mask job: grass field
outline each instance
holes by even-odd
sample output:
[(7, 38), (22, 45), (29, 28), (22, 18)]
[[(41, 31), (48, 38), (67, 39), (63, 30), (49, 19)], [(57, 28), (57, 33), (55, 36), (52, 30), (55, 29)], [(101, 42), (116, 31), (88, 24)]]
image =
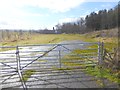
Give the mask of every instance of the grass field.
[(98, 41), (106, 43), (105, 44), (105, 48), (109, 49), (110, 51), (114, 48), (117, 47), (118, 42), (118, 38), (116, 37), (95, 37), (100, 34), (99, 33), (93, 32), (94, 33), (80, 34), (34, 34), (29, 37), (31, 38), (17, 40), (11, 41), (12, 40), (7, 40), (3, 42), (0, 42), (0, 46), (14, 46), (19, 45), (34, 44), (44, 44), (57, 43), (62, 41), (75, 40), (79, 40), (87, 42), (100, 42)]

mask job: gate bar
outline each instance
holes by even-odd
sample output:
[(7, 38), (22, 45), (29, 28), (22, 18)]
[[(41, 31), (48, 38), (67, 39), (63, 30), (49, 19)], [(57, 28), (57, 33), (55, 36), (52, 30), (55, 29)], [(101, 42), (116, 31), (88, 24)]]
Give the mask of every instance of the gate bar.
[(16, 50), (16, 55), (17, 65), (17, 69), (20, 80), (22, 84), (24, 90), (27, 90), (27, 87), (23, 78), (21, 71), (20, 58), (19, 53), (19, 49), (17, 45)]

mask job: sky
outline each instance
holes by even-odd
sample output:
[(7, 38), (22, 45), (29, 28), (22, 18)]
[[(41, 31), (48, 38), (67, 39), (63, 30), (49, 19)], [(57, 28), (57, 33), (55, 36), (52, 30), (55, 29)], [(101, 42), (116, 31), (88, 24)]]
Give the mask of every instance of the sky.
[(118, 4), (119, 0), (0, 0), (0, 29), (23, 29), (27, 30), (32, 29), (38, 30), (39, 29), (43, 29), (48, 28), (46, 29), (51, 29), (56, 25), (59, 23), (60, 24), (62, 24), (64, 22), (71, 22), (76, 20), (82, 17), (83, 18), (85, 18), (85, 16), (91, 14), (89, 13), (93, 12), (93, 11), (97, 13), (100, 10), (106, 9), (108, 10), (111, 8), (113, 8)]

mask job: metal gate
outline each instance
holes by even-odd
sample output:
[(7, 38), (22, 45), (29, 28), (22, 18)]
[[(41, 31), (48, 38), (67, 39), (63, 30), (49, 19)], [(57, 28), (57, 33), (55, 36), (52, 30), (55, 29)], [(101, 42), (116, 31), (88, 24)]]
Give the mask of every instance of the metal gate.
[(86, 74), (85, 70), (90, 67), (94, 67), (98, 65), (102, 64), (102, 52), (103, 44), (99, 42), (97, 43), (87, 43), (83, 42), (81, 43), (74, 43), (54, 44), (48, 44), (34, 45), (14, 46), (1, 46), (0, 49), (0, 87), (3, 88), (22, 88), (26, 90), (30, 88), (96, 88), (100, 87), (100, 85), (96, 83), (97, 78), (94, 77), (87, 74)]

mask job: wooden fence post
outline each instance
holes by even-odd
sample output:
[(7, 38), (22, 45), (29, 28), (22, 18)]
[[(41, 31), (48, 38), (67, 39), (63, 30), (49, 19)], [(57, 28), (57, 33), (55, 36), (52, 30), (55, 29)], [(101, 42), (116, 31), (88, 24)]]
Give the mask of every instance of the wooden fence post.
[(102, 41), (101, 46), (101, 63), (103, 66), (103, 62), (104, 58), (103, 60), (104, 54), (104, 43)]
[(101, 64), (101, 44), (102, 43), (98, 42), (98, 62), (100, 66)]
[(117, 57), (118, 61), (117, 59), (118, 63), (117, 61), (118, 65), (118, 82), (119, 90), (120, 90), (120, 80), (119, 82), (120, 78), (120, 48), (118, 44), (118, 48)]
[(102, 65), (103, 63), (103, 57), (104, 55), (103, 56), (104, 52), (103, 54), (104, 48), (104, 43), (102, 42), (103, 43), (99, 42), (98, 43), (98, 55), (99, 65)]
[(99, 64), (99, 68), (101, 76), (101, 78), (100, 78), (102, 82), (102, 86), (105, 87), (104, 79), (103, 74), (103, 49), (104, 45), (102, 41), (102, 43), (100, 42), (98, 42), (98, 56)]

